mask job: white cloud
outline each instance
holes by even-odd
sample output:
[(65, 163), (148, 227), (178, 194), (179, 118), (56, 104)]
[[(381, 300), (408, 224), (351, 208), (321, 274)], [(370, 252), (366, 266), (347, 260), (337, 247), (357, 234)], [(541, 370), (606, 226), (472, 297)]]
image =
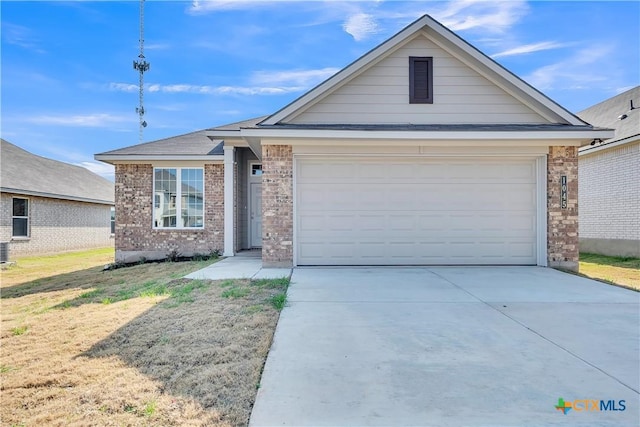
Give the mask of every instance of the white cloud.
[(270, 1), (262, 0), (264, 1), (248, 0), (193, 0), (188, 10), (189, 13), (194, 14), (200, 14), (215, 11), (230, 10), (254, 9), (257, 7), (263, 6), (268, 6), (279, 1)]
[(38, 46), (38, 41), (30, 28), (6, 22), (2, 22), (2, 39), (8, 44), (14, 45), (40, 53), (46, 52)]
[(151, 43), (149, 44), (145, 43), (144, 48), (146, 50), (163, 50), (168, 49), (172, 47), (171, 44), (167, 43)]
[[(263, 71), (255, 72), (250, 80), (250, 85), (242, 86), (221, 86), (186, 84), (172, 84), (166, 85), (154, 83), (145, 85), (145, 90), (151, 93), (165, 93), (172, 94), (183, 93), (217, 95), (278, 95), (305, 91), (339, 71), (339, 68), (328, 67), (323, 69), (307, 70)], [(113, 82), (108, 85), (109, 90), (123, 92), (134, 92), (138, 90), (138, 86), (134, 84), (120, 83)]]
[(139, 86), (134, 84), (118, 83), (110, 83), (109, 85), (109, 89), (113, 91), (128, 92), (134, 92), (138, 91), (139, 87)]
[(556, 49), (566, 47), (571, 45), (571, 43), (562, 43), (550, 41), (536, 43), (523, 45), (513, 48), (491, 55), (492, 58), (496, 58), (510, 56), (521, 55), (545, 50)]
[(95, 113), (97, 114), (79, 115), (43, 115), (26, 118), (24, 121), (31, 123), (43, 125), (75, 126), (80, 127), (108, 127), (118, 123), (131, 122), (137, 121), (132, 117), (102, 113)]
[(583, 89), (591, 87), (596, 83), (609, 80), (610, 73), (606, 68), (597, 65), (603, 63), (613, 50), (613, 46), (607, 45), (593, 45), (588, 48), (578, 51), (573, 55), (559, 62), (541, 67), (535, 70), (524, 78), (528, 83), (537, 88), (543, 90), (548, 90), (553, 88), (574, 89)]
[(329, 67), (320, 69), (302, 70), (268, 71), (258, 71), (254, 73), (251, 80), (254, 84), (287, 85), (311, 87), (339, 72), (339, 68)]
[(476, 29), (482, 29), (483, 33), (502, 33), (509, 29), (525, 15), (528, 13), (529, 8), (526, 2), (521, 0), (505, 1), (462, 0), (449, 2), (443, 10), (433, 11), (432, 16), (453, 31), (458, 31)]
[(94, 173), (112, 181), (114, 181), (115, 173), (113, 165), (105, 164), (107, 163), (88, 161), (82, 161), (84, 162), (75, 163), (76, 166), (84, 167)]
[(364, 13), (356, 13), (348, 18), (343, 25), (344, 31), (351, 35), (356, 41), (361, 41), (378, 32), (378, 25), (375, 19), (372, 15)]

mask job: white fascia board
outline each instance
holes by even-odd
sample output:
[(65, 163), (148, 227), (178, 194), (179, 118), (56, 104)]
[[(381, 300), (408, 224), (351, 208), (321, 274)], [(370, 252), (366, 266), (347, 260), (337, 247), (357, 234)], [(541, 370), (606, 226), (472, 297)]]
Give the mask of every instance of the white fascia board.
[(206, 132), (205, 130), (205, 135), (210, 138), (217, 139), (223, 139), (231, 137), (232, 138), (239, 138), (240, 136), (240, 130), (223, 130), (217, 131), (207, 130)]
[(119, 162), (136, 162), (138, 163), (163, 160), (168, 161), (191, 161), (220, 162), (224, 160), (224, 155), (118, 155), (98, 154), (94, 155), (94, 159), (100, 161), (111, 164), (115, 164)]
[(284, 139), (355, 139), (378, 140), (588, 140), (597, 138), (606, 139), (611, 138), (614, 132), (609, 130), (559, 131), (433, 131), (371, 131), (349, 130), (319, 130), (297, 129), (242, 129), (243, 137), (271, 138)]
[(623, 145), (634, 143), (640, 141), (640, 136), (636, 135), (635, 137), (623, 139), (612, 143), (604, 144), (597, 145), (593, 146), (588, 145), (580, 148), (577, 155), (582, 156), (587, 155), (606, 150), (622, 146)]

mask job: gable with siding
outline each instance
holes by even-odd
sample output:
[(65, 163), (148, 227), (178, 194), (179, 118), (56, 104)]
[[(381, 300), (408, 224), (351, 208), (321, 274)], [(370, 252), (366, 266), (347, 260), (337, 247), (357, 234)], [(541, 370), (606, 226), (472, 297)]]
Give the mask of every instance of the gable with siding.
[[(310, 106), (286, 118), (282, 121), (297, 124), (323, 124), (332, 123), (355, 124), (530, 124), (550, 123), (545, 118), (431, 40), (423, 32), (414, 36), (379, 60), (350, 79)], [(433, 87), (434, 99), (432, 104), (409, 104), (409, 60), (410, 56), (433, 57)]]

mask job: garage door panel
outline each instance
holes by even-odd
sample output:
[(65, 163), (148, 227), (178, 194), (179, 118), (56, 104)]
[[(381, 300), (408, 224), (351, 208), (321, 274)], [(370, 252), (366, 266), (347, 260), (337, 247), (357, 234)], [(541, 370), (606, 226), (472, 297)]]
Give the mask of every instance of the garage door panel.
[(534, 159), (376, 159), (301, 159), (296, 159), (296, 234), (297, 264), (302, 265), (368, 265), (457, 264), (536, 264), (536, 168)]

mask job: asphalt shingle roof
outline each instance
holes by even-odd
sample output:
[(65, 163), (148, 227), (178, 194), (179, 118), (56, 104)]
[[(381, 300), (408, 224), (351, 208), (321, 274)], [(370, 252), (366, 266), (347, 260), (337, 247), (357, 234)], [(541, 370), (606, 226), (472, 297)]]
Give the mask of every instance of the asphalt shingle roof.
[(20, 148), (2, 139), (1, 143), (0, 176), (0, 187), (3, 192), (31, 195), (81, 201), (104, 204), (114, 204), (114, 184), (108, 180), (82, 167), (38, 156)]
[[(577, 114), (581, 119), (596, 126), (609, 128), (615, 130), (615, 134), (614, 138), (607, 140), (606, 144), (633, 137), (640, 136), (640, 85), (627, 91), (606, 100), (582, 111)], [(630, 110), (630, 100), (633, 100), (634, 110)], [(628, 116), (623, 119), (618, 119), (624, 115)]]
[(182, 155), (223, 155), (222, 141), (218, 140), (212, 140), (206, 136), (206, 130), (200, 130), (191, 133), (135, 145), (98, 154), (97, 156), (104, 155), (165, 155), (169, 156)]
[(239, 130), (242, 128), (253, 127), (264, 120), (270, 116), (262, 116), (255, 118), (249, 119), (242, 121), (229, 124), (223, 125), (208, 129), (210, 131), (234, 131)]

